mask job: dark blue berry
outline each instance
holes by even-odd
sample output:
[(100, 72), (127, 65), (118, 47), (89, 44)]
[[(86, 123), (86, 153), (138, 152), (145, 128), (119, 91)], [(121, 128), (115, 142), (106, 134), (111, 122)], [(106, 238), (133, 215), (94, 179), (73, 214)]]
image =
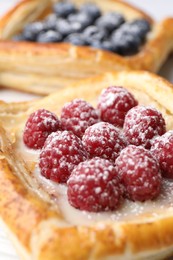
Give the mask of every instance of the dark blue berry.
[(85, 13), (89, 16), (93, 18), (93, 20), (94, 20), (101, 16), (101, 11), (97, 6), (97, 5), (91, 3), (87, 3), (83, 5), (82, 5), (80, 9), (80, 11)]
[(47, 30), (55, 30), (55, 28), (57, 20), (57, 16), (55, 14), (51, 14), (44, 20), (43, 24), (44, 22), (44, 29)]
[(21, 34), (19, 34), (14, 36), (13, 35), (12, 40), (17, 42), (20, 41), (25, 41), (25, 39), (23, 35)]
[(143, 19), (139, 19), (132, 21), (130, 24), (132, 33), (134, 33), (134, 34), (136, 33), (143, 41), (145, 38), (147, 33), (151, 30), (151, 26), (149, 22), (147, 20)]
[(115, 52), (116, 50), (113, 43), (111, 41), (107, 40), (102, 42), (98, 41), (95, 41), (91, 43), (91, 46), (95, 48), (106, 50), (111, 52)]
[(62, 37), (63, 38), (61, 34), (59, 32), (50, 30), (51, 31), (44, 32), (39, 34), (37, 38), (37, 42), (44, 43), (58, 42), (62, 41)]
[(85, 41), (89, 44), (92, 44), (93, 42), (102, 41), (108, 36), (106, 31), (97, 27), (93, 25), (94, 26), (90, 26), (85, 29), (83, 33)]
[(60, 32), (63, 36), (66, 36), (72, 32), (71, 29), (71, 25), (66, 19), (60, 18), (59, 19), (58, 18), (55, 26), (56, 30)]
[(133, 25), (139, 26), (138, 27), (140, 30), (141, 31), (144, 33), (148, 33), (151, 29), (151, 24), (149, 23), (150, 22), (144, 19), (137, 19), (131, 22), (132, 26)]
[(72, 33), (74, 34), (71, 34), (63, 40), (66, 42), (69, 42), (75, 45), (82, 45), (80, 46), (85, 45), (87, 45), (84, 39), (82, 34), (76, 33)]
[(71, 24), (68, 20), (61, 18), (60, 17), (57, 21), (56, 26), (56, 30), (59, 32), (65, 37), (70, 34), (73, 33), (77, 33), (82, 31), (82, 27), (80, 23), (76, 22), (71, 22)]
[(81, 24), (82, 29), (86, 28), (87, 27), (92, 24), (93, 24), (93, 18), (88, 15), (85, 13), (80, 12), (76, 14), (72, 14), (68, 16), (68, 20), (70, 23), (77, 22)]
[(42, 32), (44, 30), (44, 26), (42, 22), (36, 22), (26, 25), (24, 29), (22, 34), (24, 39), (30, 41), (35, 41), (38, 34)]
[(113, 52), (117, 51), (116, 50), (116, 49), (113, 43), (111, 42), (113, 41), (108, 40), (107, 41), (103, 41), (102, 44), (102, 49)]
[(96, 41), (92, 41), (90, 44), (91, 47), (99, 49), (102, 49), (102, 45), (101, 41), (95, 40)]
[(74, 4), (71, 3), (67, 1), (62, 1), (64, 2), (61, 2), (54, 4), (53, 9), (57, 16), (62, 17), (66, 17), (71, 14), (76, 12), (77, 10)]
[(132, 55), (138, 52), (141, 44), (140, 38), (130, 33), (125, 32), (117, 30), (112, 35), (111, 39), (114, 46), (115, 52), (116, 52), (121, 55), (125, 56), (130, 55)]
[(124, 17), (120, 14), (119, 13), (111, 12), (112, 13), (108, 13), (102, 16), (96, 20), (96, 25), (100, 28), (107, 30), (111, 32), (116, 29), (125, 22), (125, 21)]

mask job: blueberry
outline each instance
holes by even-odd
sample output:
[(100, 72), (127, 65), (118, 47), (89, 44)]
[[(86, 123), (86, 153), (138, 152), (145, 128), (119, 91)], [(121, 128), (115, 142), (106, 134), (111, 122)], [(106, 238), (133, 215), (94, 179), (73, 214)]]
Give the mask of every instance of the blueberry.
[(130, 23), (131, 29), (134, 32), (132, 33), (136, 33), (143, 41), (145, 38), (147, 33), (151, 30), (151, 26), (150, 24), (147, 20), (143, 19), (137, 19)]
[(17, 42), (21, 41), (25, 41), (25, 39), (23, 35), (21, 34), (19, 34), (14, 36), (13, 35), (12, 40)]
[(73, 22), (77, 22), (81, 24), (82, 29), (83, 29), (92, 24), (93, 24), (93, 18), (88, 15), (85, 13), (80, 12), (76, 14), (72, 14), (68, 16), (68, 20), (70, 23)]
[(138, 41), (140, 45), (142, 44), (143, 40), (140, 35), (139, 32), (139, 30), (137, 30), (136, 26), (132, 26), (131, 23), (127, 22), (128, 23), (125, 23), (116, 30), (112, 32), (112, 39), (116, 38), (114, 39), (117, 41), (116, 39), (119, 38), (125, 37), (125, 35), (131, 35), (136, 38), (136, 41)]
[(98, 41), (95, 41), (91, 43), (91, 46), (95, 48), (101, 49), (113, 52), (115, 51), (115, 49), (114, 45), (111, 41), (107, 40), (102, 42)]
[(63, 36), (66, 36), (71, 33), (71, 27), (70, 23), (66, 20), (62, 18), (59, 18), (59, 20), (58, 18), (55, 26), (56, 30), (60, 32)]
[(57, 20), (57, 16), (55, 14), (51, 14), (44, 20), (43, 24), (44, 22), (44, 26), (45, 30), (54, 30), (55, 28), (55, 27)]
[(125, 33), (122, 31), (118, 31), (118, 30), (114, 32), (111, 38), (113, 45), (114, 43), (115, 52), (116, 52), (123, 56), (136, 54), (139, 50), (141, 42), (139, 37), (137, 37), (134, 35), (130, 33)]
[(114, 52), (116, 51), (115, 47), (112, 41), (108, 40), (107, 41), (103, 41), (102, 44), (102, 49), (109, 51)]
[(82, 5), (80, 9), (80, 11), (85, 13), (89, 16), (93, 18), (93, 20), (94, 20), (101, 16), (101, 11), (95, 4), (89, 3), (85, 3), (87, 4)]
[(132, 22), (131, 23), (132, 26), (136, 25), (139, 29), (141, 31), (144, 33), (148, 33), (151, 29), (151, 24), (149, 23), (150, 22), (144, 19), (137, 19)]
[(74, 22), (72, 23), (71, 24), (71, 31), (72, 33), (76, 33), (81, 32), (82, 28), (82, 25), (78, 22)]
[(74, 34), (71, 34), (67, 37), (66, 37), (64, 41), (67, 42), (69, 42), (75, 45), (87, 45), (84, 39), (82, 34), (76, 33), (72, 33)]
[(90, 44), (91, 47), (99, 49), (102, 49), (102, 45), (101, 41), (95, 40), (96, 41), (92, 41)]
[[(137, 20), (130, 22), (125, 23), (118, 29), (121, 31), (123, 31), (123, 33), (129, 33), (141, 39), (141, 43), (143, 42), (145, 38), (147, 33), (150, 29), (150, 25), (149, 24), (146, 20), (143, 20), (139, 19), (141, 20)], [(148, 27), (147, 25), (148, 23)]]
[(52, 30), (48, 30), (50, 31), (40, 33), (37, 38), (37, 42), (45, 43), (54, 42), (58, 42), (62, 41), (62, 37), (63, 38), (61, 34), (58, 32)]
[(23, 34), (24, 39), (30, 41), (35, 41), (38, 34), (42, 32), (44, 30), (44, 26), (42, 22), (36, 22), (26, 25), (24, 29), (22, 34)]
[(53, 9), (57, 16), (62, 17), (66, 17), (70, 14), (75, 13), (77, 10), (74, 4), (71, 3), (67, 1), (62, 1), (64, 2), (61, 2), (54, 4)]
[(90, 43), (97, 41), (101, 41), (105, 39), (106, 39), (107, 35), (107, 32), (106, 31), (102, 29), (102, 30), (95, 26), (90, 26), (86, 28), (83, 33), (85, 39), (88, 44), (92, 44)]
[(98, 26), (100, 28), (107, 30), (111, 32), (116, 29), (122, 24), (126, 21), (125, 20), (124, 18), (121, 14), (114, 12), (110, 12), (112, 13), (108, 13), (102, 16), (96, 20), (96, 26)]
[(70, 34), (73, 33), (77, 33), (81, 31), (82, 29), (82, 28), (81, 24), (77, 22), (72, 22), (71, 24), (68, 20), (61, 18), (60, 18), (57, 20), (56, 27), (55, 27), (58, 32), (59, 32), (65, 37)]

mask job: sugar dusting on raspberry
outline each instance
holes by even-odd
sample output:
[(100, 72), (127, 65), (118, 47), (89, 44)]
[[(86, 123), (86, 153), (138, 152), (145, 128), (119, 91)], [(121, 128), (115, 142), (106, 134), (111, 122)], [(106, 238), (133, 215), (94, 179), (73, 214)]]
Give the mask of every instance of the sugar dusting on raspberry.
[(160, 193), (161, 187), (161, 183), (162, 179), (158, 163), (152, 155), (151, 152), (140, 146), (129, 145), (121, 151), (120, 156), (116, 160), (117, 171), (118, 171), (121, 180), (125, 188), (125, 195), (129, 198), (134, 201), (144, 201), (153, 199), (157, 197)]
[(165, 121), (161, 113), (154, 108), (152, 107), (141, 106), (137, 106), (129, 110), (129, 111), (125, 117), (124, 125), (123, 128), (123, 132), (127, 140), (130, 144), (137, 145), (141, 145), (148, 149), (151, 147), (152, 139), (153, 138), (163, 134), (166, 132), (166, 126)]
[(119, 129), (118, 129), (111, 124), (106, 122), (100, 122), (88, 127), (83, 136), (82, 141), (83, 144), (85, 148), (88, 152), (90, 156), (90, 158), (95, 157), (99, 157), (110, 160), (114, 163), (118, 155), (123, 148), (125, 148), (126, 144), (125, 140), (123, 138), (120, 133)]
[(97, 110), (92, 107), (89, 103), (84, 100), (80, 99), (75, 99), (70, 102), (65, 104), (62, 109), (61, 114), (61, 120), (63, 129), (68, 130), (70, 130), (79, 137), (83, 137), (82, 136), (87, 128), (92, 125), (98, 122), (99, 122), (99, 115)]
[(44, 109), (39, 109), (30, 115), (25, 125), (23, 136), (23, 140), (26, 146), (30, 148), (37, 149), (39, 149), (43, 147), (45, 141), (49, 134), (56, 131), (61, 129), (61, 125), (60, 121), (56, 115), (49, 111)]
[(85, 210), (91, 212), (107, 211), (116, 210), (120, 203), (121, 199), (122, 191), (116, 168), (107, 160), (96, 157), (92, 159), (81, 163), (76, 167), (74, 169), (67, 183), (68, 188), (67, 193), (69, 202), (72, 206), (81, 210)]
[(61, 183), (65, 183), (70, 175), (74, 167), (80, 163), (82, 161), (86, 160), (88, 156), (88, 155), (84, 148), (80, 139), (72, 133), (67, 131), (58, 131), (56, 132), (51, 134), (47, 139), (41, 152), (39, 165), (41, 172), (42, 175), (48, 179)]
[(164, 177), (173, 179), (173, 130), (170, 130), (163, 135), (155, 139), (154, 139), (153, 143), (151, 147), (151, 151), (153, 155), (158, 161)]
[(124, 120), (126, 114), (130, 109), (138, 104), (138, 103), (130, 92), (126, 89), (122, 87), (118, 87), (112, 86), (103, 90), (98, 100), (98, 106), (97, 106), (100, 112), (102, 120), (110, 123), (116, 126), (120, 126), (121, 127), (123, 126)]

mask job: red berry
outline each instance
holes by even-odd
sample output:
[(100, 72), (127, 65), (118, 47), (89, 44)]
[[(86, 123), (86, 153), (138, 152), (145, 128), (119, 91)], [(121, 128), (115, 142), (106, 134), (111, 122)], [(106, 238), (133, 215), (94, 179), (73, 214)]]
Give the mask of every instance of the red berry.
[(112, 86), (105, 89), (103, 90), (99, 98), (98, 104), (98, 108), (100, 112), (102, 120), (110, 123), (116, 126), (118, 126), (122, 127), (124, 122), (124, 119), (126, 114), (130, 109), (138, 104), (138, 103), (135, 99), (132, 94), (128, 92), (128, 90), (122, 87), (118, 87)]
[(120, 135), (120, 131), (115, 127), (113, 125), (106, 122), (100, 122), (98, 123), (93, 125), (89, 127), (88, 127), (83, 136), (82, 141), (85, 148), (88, 152), (89, 153), (91, 158), (94, 157), (99, 157), (110, 160), (110, 161), (114, 162), (117, 157), (119, 153), (126, 145), (125, 141)]
[(45, 141), (49, 134), (58, 130), (60, 130), (60, 122), (56, 115), (49, 111), (44, 109), (39, 109), (30, 115), (25, 125), (23, 137), (23, 140), (27, 147), (35, 149), (39, 149), (43, 147)]
[(150, 151), (146, 150), (144, 147), (140, 146), (128, 145), (125, 149), (121, 151), (120, 156), (116, 159), (116, 163), (118, 174), (119, 172), (120, 179), (125, 188), (125, 195), (130, 199), (134, 201), (143, 201), (150, 200), (155, 198), (159, 195), (161, 187), (161, 176), (159, 166), (157, 162), (152, 155)]
[(142, 145), (147, 149), (151, 148), (152, 138), (165, 133), (166, 131), (166, 127), (164, 118), (163, 118), (161, 113), (154, 108), (150, 107), (141, 106), (137, 106), (133, 108), (127, 113), (127, 114), (125, 118), (124, 125), (123, 129), (124, 135), (129, 143), (137, 146)]
[(164, 177), (173, 179), (173, 131), (168, 131), (163, 135), (158, 137), (154, 140), (152, 145), (151, 147), (151, 151), (154, 157), (158, 160), (162, 173)]
[(87, 159), (87, 153), (83, 147), (81, 140), (71, 132), (65, 131), (58, 131), (54, 133), (53, 133), (48, 137), (42, 150), (40, 156), (40, 160), (39, 164), (41, 172), (42, 175), (48, 179), (50, 179), (53, 181), (60, 183), (64, 183), (66, 182), (74, 167), (80, 163), (82, 161), (83, 161)]
[(98, 122), (99, 120), (99, 118), (98, 111), (93, 108), (90, 104), (85, 101), (81, 99), (74, 99), (74, 100), (68, 103), (66, 103), (62, 109), (61, 116), (62, 125), (63, 129), (67, 130), (71, 130), (73, 133), (79, 137), (82, 137), (83, 134), (88, 127)]
[(81, 163), (76, 167), (74, 169), (67, 183), (68, 188), (67, 192), (69, 203), (74, 207), (81, 210), (85, 210), (90, 212), (109, 211), (117, 209), (120, 203), (122, 195), (122, 188), (118, 176), (116, 169), (109, 161), (104, 159), (96, 157), (92, 159)]

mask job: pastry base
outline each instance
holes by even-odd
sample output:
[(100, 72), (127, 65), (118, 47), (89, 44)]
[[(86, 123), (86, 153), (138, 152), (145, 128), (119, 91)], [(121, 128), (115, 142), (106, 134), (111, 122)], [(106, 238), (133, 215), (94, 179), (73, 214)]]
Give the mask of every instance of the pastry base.
[(1, 151), (0, 156), (0, 212), (2, 220), (8, 228), (13, 241), (23, 259), (42, 260), (91, 260), (134, 259), (164, 259), (168, 256), (173, 255), (173, 210), (168, 212), (165, 210), (158, 216), (145, 215), (129, 221), (102, 221), (86, 226), (76, 226), (72, 225), (66, 221), (52, 199), (47, 194), (38, 184), (33, 177), (31, 168), (16, 151), (16, 144), (22, 134), (23, 128), (29, 114), (39, 108), (45, 108), (59, 114), (62, 106), (66, 102), (76, 98), (83, 98), (94, 105), (98, 96), (103, 88), (112, 85), (120, 85), (125, 87), (131, 91), (137, 98), (140, 104), (151, 104), (161, 111), (165, 117), (168, 124), (168, 129), (173, 129), (173, 86), (165, 80), (151, 73), (140, 71), (125, 71), (127, 72), (108, 73), (77, 83), (70, 87), (66, 88), (39, 100), (25, 103), (7, 104), (2, 102), (0, 106), (0, 147)]
[[(14, 8), (1, 19), (0, 24), (0, 85), (22, 91), (34, 93), (42, 95), (46, 95), (55, 91), (65, 86), (68, 86), (79, 80), (98, 74), (112, 70), (118, 71), (123, 70), (133, 69), (137, 70), (142, 69), (150, 71), (157, 72), (165, 61), (170, 53), (173, 49), (173, 18), (166, 19), (160, 23), (155, 23), (147, 14), (123, 1), (115, 0), (108, 0), (104, 1), (96, 0), (91, 1), (99, 5), (103, 12), (115, 10), (120, 11), (128, 20), (142, 17), (149, 20), (152, 25), (152, 29), (148, 36), (147, 42), (142, 46), (140, 51), (135, 55), (124, 57), (107, 51), (95, 49), (89, 47), (75, 46), (67, 43), (47, 44), (24, 42), (14, 42), (9, 39), (18, 32), (28, 23), (35, 20), (42, 19), (50, 12), (51, 0), (21, 0)], [(79, 5), (86, 1), (83, 0), (74, 0), (75, 3)]]

